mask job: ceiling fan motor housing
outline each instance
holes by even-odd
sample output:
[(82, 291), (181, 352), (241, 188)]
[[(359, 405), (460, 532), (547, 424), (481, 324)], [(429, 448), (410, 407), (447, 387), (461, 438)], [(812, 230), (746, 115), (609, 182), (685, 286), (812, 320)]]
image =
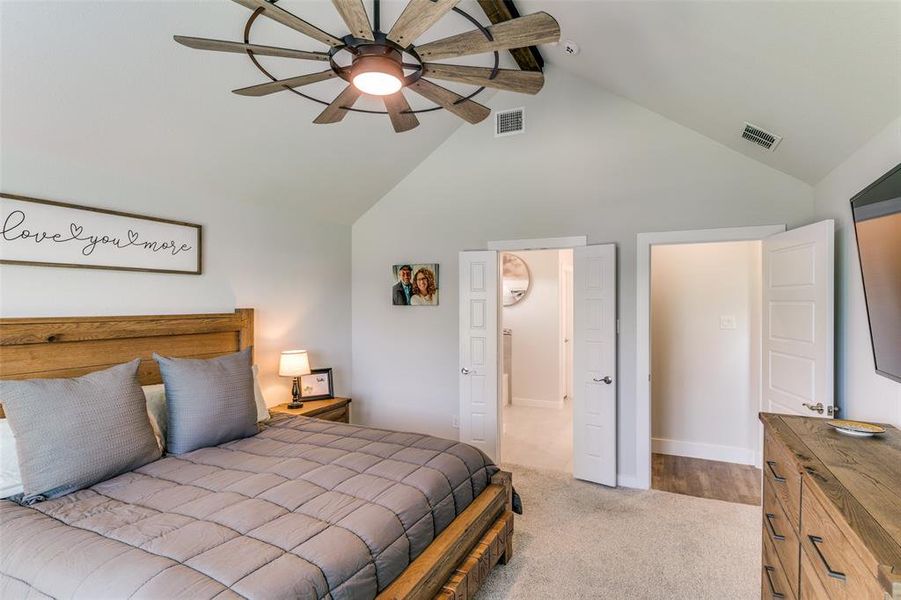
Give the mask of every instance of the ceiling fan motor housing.
[(405, 79), (402, 64), (402, 55), (398, 50), (386, 45), (369, 43), (358, 47), (352, 62), (352, 77), (369, 72), (379, 72), (392, 75), (401, 80)]

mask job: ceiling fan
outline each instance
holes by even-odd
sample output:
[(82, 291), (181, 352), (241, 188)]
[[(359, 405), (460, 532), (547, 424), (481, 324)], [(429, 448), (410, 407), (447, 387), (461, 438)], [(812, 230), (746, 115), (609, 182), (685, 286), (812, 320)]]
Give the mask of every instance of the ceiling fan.
[[(341, 122), (349, 112), (388, 115), (395, 131), (399, 133), (413, 129), (420, 124), (416, 114), (445, 109), (474, 125), (490, 115), (490, 109), (471, 99), (487, 87), (535, 95), (545, 83), (541, 71), (523, 71), (498, 68), (498, 51), (560, 41), (560, 29), (555, 19), (544, 11), (486, 26), (456, 6), (461, 0), (411, 0), (390, 30), (383, 34), (380, 23), (380, 0), (373, 0), (373, 20), (371, 24), (362, 0), (331, 0), (351, 33), (338, 38), (274, 4), (277, 0), (232, 0), (253, 11), (244, 27), (244, 42), (227, 41), (175, 35), (174, 41), (194, 49), (247, 54), (256, 67), (269, 78), (269, 82), (233, 90), (238, 95), (258, 97), (285, 90), (327, 106), (313, 123), (324, 124)], [(271, 19), (328, 46), (328, 52), (305, 51), (250, 43), (250, 31), (255, 20), (261, 16)], [(256, 56), (272, 56), (330, 63), (327, 70), (284, 79), (277, 79), (261, 65)], [(417, 46), (414, 41), (451, 11), (461, 15), (476, 28), (470, 31)], [(297, 88), (338, 77), (349, 83), (334, 100), (325, 101), (302, 92)], [(478, 67), (429, 62), (483, 53), (494, 53), (494, 67)], [(353, 106), (363, 94), (381, 97), (386, 111), (364, 110)], [(475, 85), (478, 89), (466, 97), (434, 83), (432, 79)], [(404, 87), (434, 103), (434, 107), (417, 110), (411, 108), (403, 92)], [(342, 52), (349, 53), (350, 65), (342, 66), (336, 58)]]

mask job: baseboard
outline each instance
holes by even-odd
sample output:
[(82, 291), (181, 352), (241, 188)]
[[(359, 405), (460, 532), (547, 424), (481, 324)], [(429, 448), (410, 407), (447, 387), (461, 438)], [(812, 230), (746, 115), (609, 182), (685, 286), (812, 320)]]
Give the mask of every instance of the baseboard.
[(515, 406), (522, 406), (542, 408), (553, 408), (558, 409), (563, 408), (564, 404), (563, 399), (556, 400), (546, 400), (518, 397), (512, 397), (512, 404)]
[(652, 449), (654, 453), (680, 456), (725, 462), (753, 465), (757, 462), (757, 454), (754, 450), (738, 447), (656, 438), (652, 439)]

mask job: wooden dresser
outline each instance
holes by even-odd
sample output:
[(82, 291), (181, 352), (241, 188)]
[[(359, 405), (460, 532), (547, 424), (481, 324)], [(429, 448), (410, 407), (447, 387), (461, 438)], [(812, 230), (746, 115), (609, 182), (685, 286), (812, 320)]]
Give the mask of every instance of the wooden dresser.
[(901, 600), (901, 431), (890, 426), (883, 436), (867, 438), (850, 437), (837, 432), (822, 419), (762, 413), (760, 417), (765, 429), (764, 440), (761, 596), (766, 599), (797, 599), (820, 598)]

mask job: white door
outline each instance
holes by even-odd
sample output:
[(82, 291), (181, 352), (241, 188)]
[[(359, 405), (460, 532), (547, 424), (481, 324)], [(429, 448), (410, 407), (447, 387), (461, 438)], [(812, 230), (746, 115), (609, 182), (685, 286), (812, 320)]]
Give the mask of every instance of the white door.
[(460, 401), (460, 440), (480, 449), (495, 461), (499, 461), (499, 422), (498, 413), (500, 408), (498, 382), (498, 254), (494, 251), (468, 251), (460, 253), (460, 365), (459, 377)]
[(605, 245), (578, 247), (574, 251), (573, 298), (574, 325), (573, 350), (573, 477), (611, 486), (616, 486), (616, 284), (615, 245)]
[(834, 415), (833, 389), (834, 277), (834, 221), (828, 220), (770, 236), (763, 241), (763, 334), (762, 339), (763, 409), (770, 412), (827, 417)]

